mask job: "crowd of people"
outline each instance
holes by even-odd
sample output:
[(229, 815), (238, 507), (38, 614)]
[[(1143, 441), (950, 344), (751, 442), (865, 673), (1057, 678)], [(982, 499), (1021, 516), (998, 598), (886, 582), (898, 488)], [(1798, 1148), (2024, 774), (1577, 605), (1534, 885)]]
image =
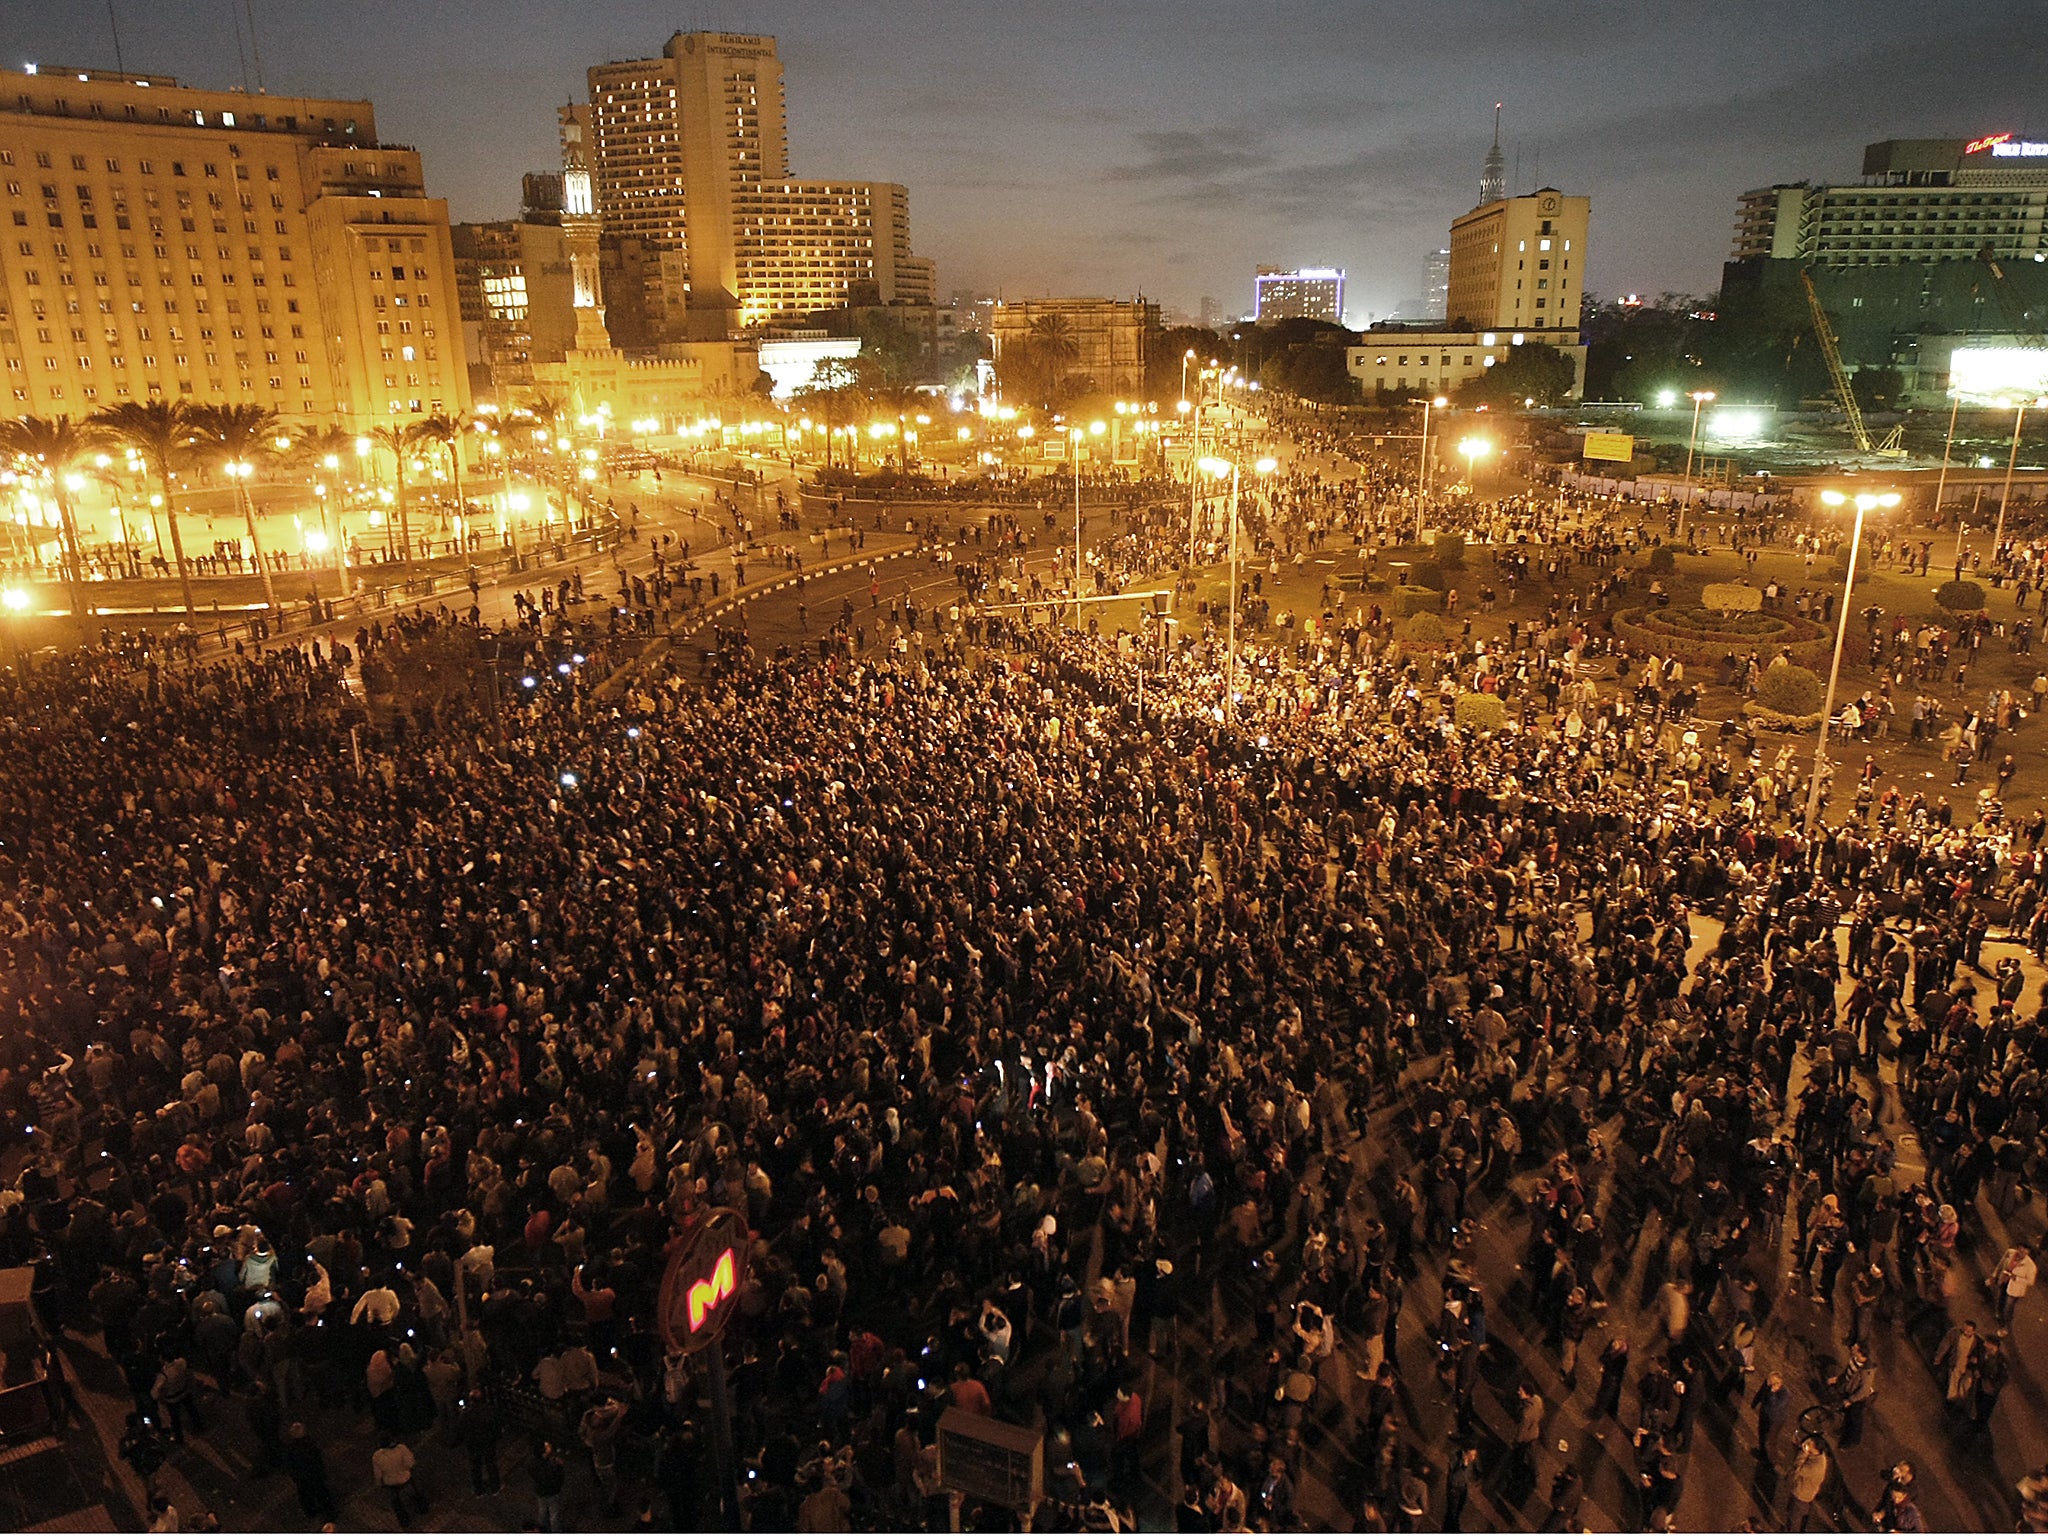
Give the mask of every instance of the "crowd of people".
[[(1706, 744), (1661, 694), (1588, 681), (1600, 638), (1567, 598), (1574, 561), (1613, 571), (1632, 536), (1562, 527), (1542, 498), (1472, 511), (1472, 537), (1543, 534), (1556, 600), (1544, 622), (1418, 648), (1368, 601), (1333, 593), (1311, 627), (1132, 647), (991, 612), (966, 625), (902, 608), (916, 645), (840, 645), (696, 679), (680, 661), (536, 670), (509, 701), (456, 693), (422, 716), (366, 720), (349, 685), (366, 658), (401, 666), (410, 629), (340, 647), (100, 658), (0, 680), (0, 937), (5, 939), (0, 1262), (33, 1265), (48, 1326), (107, 1349), (134, 1399), (128, 1448), (139, 1469), (224, 1426), (314, 1525), (367, 1486), (403, 1526), (440, 1500), (522, 1500), (521, 1523), (628, 1518), (684, 1529), (948, 1528), (935, 1441), (949, 1409), (1043, 1431), (1047, 1528), (1128, 1528), (1146, 1511), (1193, 1529), (1427, 1529), (1676, 1521), (1701, 1420), (1728, 1421), (1754, 1454), (1753, 1517), (1767, 1526), (1845, 1504), (1880, 1529), (1920, 1528), (1912, 1466), (1850, 1484), (1840, 1461), (1893, 1417), (1944, 1418), (1961, 1456), (1995, 1448), (2034, 1256), (2001, 1232), (2033, 1203), (2048, 1043), (2017, 965), (1983, 948), (1993, 920), (2048, 942), (2040, 837), (1921, 798), (1866, 805), (1811, 833), (1788, 820), (1784, 769), (1738, 739)], [(657, 1302), (669, 1260), (716, 1209), (743, 1213), (753, 1251), (725, 1341), (738, 1465), (720, 1469), (710, 1369), (665, 1336)], [(1258, 509), (1262, 560), (1332, 537), (1393, 538), (1400, 487), (1281, 482)], [(1092, 562), (1104, 584), (1174, 565), (1182, 521), (1131, 514)], [(1605, 1427), (1607, 1461), (1548, 1456), (1565, 1410)], [(468, 1482), (429, 1476), (428, 1447), (460, 1448)], [(1467, 693), (1502, 699), (1507, 727), (1460, 714)], [(1973, 1253), (1993, 1290), (1972, 1307)]]

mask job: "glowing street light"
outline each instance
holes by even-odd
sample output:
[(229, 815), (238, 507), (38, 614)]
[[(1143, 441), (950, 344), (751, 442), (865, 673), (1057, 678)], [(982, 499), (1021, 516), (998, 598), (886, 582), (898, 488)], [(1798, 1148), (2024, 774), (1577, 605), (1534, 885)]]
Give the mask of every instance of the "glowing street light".
[[(1227, 475), (1230, 481), (1229, 523), (1228, 542), (1230, 573), (1230, 599), (1228, 619), (1225, 691), (1226, 716), (1235, 716), (1236, 627), (1239, 591), (1238, 542), (1237, 538), (1240, 484), (1240, 470), (1237, 462), (1211, 456), (1198, 459), (1197, 467), (1201, 473), (1219, 479)], [(1269, 475), (1278, 467), (1276, 458), (1262, 457), (1252, 466), (1259, 476)]]
[(1698, 390), (1690, 392), (1694, 408), (1685, 475), (1685, 493), (1678, 519), (1677, 535), (1682, 542), (1684, 531), (1684, 516), (1689, 507), (1692, 491), (1692, 475), (1702, 406), (1716, 398), (1716, 392), (1711, 390)]
[(1820, 499), (1825, 505), (1835, 508), (1853, 504), (1855, 519), (1836, 637), (1805, 810), (1804, 827), (1809, 839), (1815, 838), (1825, 759), (1825, 750), (1833, 709), (1848, 621), (1864, 517), (1870, 510), (1896, 508), (1902, 500), (1897, 492), (1860, 492), (1852, 494), (1830, 489), (1822, 491)]

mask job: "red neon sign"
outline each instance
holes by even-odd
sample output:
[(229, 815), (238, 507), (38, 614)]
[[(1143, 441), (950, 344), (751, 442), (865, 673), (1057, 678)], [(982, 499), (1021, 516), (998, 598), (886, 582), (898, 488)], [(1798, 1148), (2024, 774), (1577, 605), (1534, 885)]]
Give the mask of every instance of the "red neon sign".
[(714, 1310), (724, 1301), (732, 1296), (736, 1288), (735, 1254), (729, 1247), (719, 1257), (709, 1277), (695, 1282), (689, 1287), (687, 1298), (689, 1328), (693, 1334), (702, 1328)]
[(2008, 131), (1979, 138), (1966, 144), (1965, 154), (1979, 153), (1998, 145), (2010, 142), (2014, 135)]

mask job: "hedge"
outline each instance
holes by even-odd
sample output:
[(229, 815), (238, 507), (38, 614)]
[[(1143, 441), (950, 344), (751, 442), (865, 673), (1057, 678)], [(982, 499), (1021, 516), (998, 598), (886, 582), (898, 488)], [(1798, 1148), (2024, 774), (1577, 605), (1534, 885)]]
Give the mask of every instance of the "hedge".
[(1762, 600), (1762, 590), (1739, 582), (1726, 583), (1712, 583), (1705, 586), (1701, 594), (1701, 607), (1717, 615), (1728, 615), (1759, 612)]
[[(1825, 666), (1831, 652), (1831, 641), (1823, 627), (1786, 615), (1737, 615), (1734, 627), (1719, 623), (1720, 616), (1682, 608), (1623, 610), (1610, 621), (1616, 638), (1645, 653), (1677, 658), (1693, 666), (1717, 666), (1730, 651), (1739, 655), (1755, 649), (1773, 657), (1780, 649), (1786, 651), (1794, 664), (1809, 667)], [(1746, 620), (1774, 621), (1782, 627), (1750, 626)]]
[(1821, 711), (1825, 697), (1825, 685), (1815, 672), (1801, 666), (1769, 666), (1758, 680), (1756, 700), (1761, 706), (1783, 715), (1803, 716)]
[(1443, 595), (1440, 591), (1424, 587), (1402, 586), (1395, 589), (1393, 595), (1398, 615), (1402, 617), (1422, 613), (1435, 613), (1441, 608)]
[(1985, 590), (1977, 583), (1965, 580), (1951, 580), (1940, 585), (1934, 595), (1936, 604), (1949, 614), (1976, 613), (1984, 608)]
[(1447, 637), (1447, 630), (1441, 618), (1431, 610), (1413, 613), (1407, 620), (1405, 627), (1405, 637), (1416, 644), (1434, 647), (1443, 644)]
[(1454, 708), (1454, 717), (1458, 726), (1464, 730), (1496, 733), (1506, 729), (1507, 713), (1504, 702), (1497, 695), (1477, 693), (1464, 693), (1457, 698)]

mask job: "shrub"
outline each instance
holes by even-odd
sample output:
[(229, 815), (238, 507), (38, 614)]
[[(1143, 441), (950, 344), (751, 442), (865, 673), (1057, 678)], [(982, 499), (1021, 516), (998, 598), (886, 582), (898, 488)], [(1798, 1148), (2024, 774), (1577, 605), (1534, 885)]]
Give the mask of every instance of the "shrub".
[(1804, 667), (1785, 665), (1768, 667), (1757, 684), (1757, 702), (1766, 709), (1786, 716), (1803, 716), (1819, 712), (1823, 706), (1826, 690), (1818, 674)]
[(1739, 583), (1713, 583), (1703, 587), (1700, 608), (1724, 615), (1758, 612), (1761, 606), (1762, 594), (1761, 589)]
[(1653, 573), (1670, 574), (1675, 568), (1675, 546), (1664, 544), (1658, 546), (1651, 551), (1646, 563), (1646, 569)]
[(1743, 705), (1743, 714), (1764, 728), (1790, 732), (1817, 730), (1822, 715), (1818, 709), (1808, 714), (1785, 714), (1751, 701)]
[(1435, 564), (1447, 570), (1461, 569), (1464, 565), (1466, 540), (1462, 533), (1449, 533), (1439, 532), (1436, 537), (1433, 548)]
[(1499, 732), (1505, 729), (1507, 718), (1506, 706), (1500, 698), (1492, 694), (1464, 693), (1457, 698), (1454, 709), (1454, 717), (1459, 727), (1464, 730), (1486, 732)]
[(1412, 567), (1409, 574), (1409, 584), (1418, 587), (1430, 588), (1438, 592), (1444, 591), (1446, 584), (1443, 568), (1434, 561), (1421, 561)]
[(1935, 592), (1935, 600), (1938, 606), (1950, 614), (1980, 612), (1984, 606), (1984, 589), (1975, 582), (1964, 580), (1952, 580), (1942, 584)]
[(1406, 637), (1414, 644), (1433, 647), (1442, 645), (1447, 637), (1446, 625), (1434, 611), (1414, 612), (1408, 619), (1404, 627)]
[(1404, 617), (1425, 612), (1433, 614), (1441, 608), (1442, 594), (1434, 589), (1424, 587), (1402, 586), (1395, 589), (1394, 596), (1398, 616)]

